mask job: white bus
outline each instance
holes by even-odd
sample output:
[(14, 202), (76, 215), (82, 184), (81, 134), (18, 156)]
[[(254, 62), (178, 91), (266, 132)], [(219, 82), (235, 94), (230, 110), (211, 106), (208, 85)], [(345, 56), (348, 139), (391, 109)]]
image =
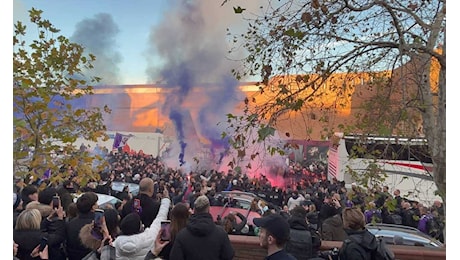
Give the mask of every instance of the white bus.
[(367, 184), (369, 188), (375, 183), (389, 186), (391, 194), (396, 189), (401, 190), (401, 196), (411, 200), (419, 201), (426, 206), (431, 206), (435, 200), (441, 200), (440, 196), (435, 194), (437, 188), (433, 180), (432, 174), (432, 161), (428, 154), (428, 147), (425, 139), (390, 138), (386, 137), (366, 136), (344, 136), (339, 132), (331, 140), (328, 155), (328, 179), (330, 180), (335, 177), (338, 181), (345, 181), (347, 186), (356, 181), (353, 177), (351, 172), (356, 173), (358, 177), (364, 173), (374, 173), (385, 179), (381, 182), (369, 179)]

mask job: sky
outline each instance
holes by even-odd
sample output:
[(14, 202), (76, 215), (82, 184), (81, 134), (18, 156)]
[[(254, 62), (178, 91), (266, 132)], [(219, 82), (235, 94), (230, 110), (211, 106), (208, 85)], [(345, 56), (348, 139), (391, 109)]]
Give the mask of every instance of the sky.
[[(174, 47), (177, 53), (183, 52), (193, 40), (206, 42), (211, 39), (225, 46), (225, 28), (237, 25), (241, 18), (234, 14), (232, 7), (242, 1), (234, 1), (221, 7), (221, 0), (192, 1), (164, 0), (153, 1), (149, 0), (128, 1), (114, 0), (83, 1), (53, 0), (42, 1), (24, 0), (13, 0), (13, 20), (28, 21), (28, 11), (32, 8), (43, 10), (42, 17), (47, 19), (56, 27), (61, 30), (60, 34), (88, 48), (97, 58), (95, 73), (103, 78), (102, 83), (111, 84), (139, 84), (154, 83), (162, 78), (154, 72), (166, 57), (161, 57), (168, 47)], [(200, 15), (204, 18), (205, 33), (199, 35), (189, 30), (191, 26), (183, 26), (183, 19), (190, 19), (189, 23), (196, 22)], [(188, 42), (160, 42), (165, 34), (168, 40), (172, 39), (183, 40)], [(196, 6), (186, 7), (183, 2), (200, 2)], [(226, 55), (223, 47), (222, 57)], [(252, 4), (259, 2), (254, 0)]]

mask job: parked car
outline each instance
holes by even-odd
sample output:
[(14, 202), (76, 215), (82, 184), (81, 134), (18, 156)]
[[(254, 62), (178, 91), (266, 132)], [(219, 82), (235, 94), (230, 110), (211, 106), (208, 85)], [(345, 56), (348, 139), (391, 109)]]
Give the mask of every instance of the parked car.
[[(235, 191), (225, 191), (219, 192), (214, 195), (214, 199), (211, 203), (210, 209), (210, 213), (213, 217), (213, 221), (218, 222), (222, 219), (229, 214), (238, 212), (247, 217), (247, 223), (249, 230), (247, 235), (255, 235), (255, 226), (252, 219), (262, 217), (262, 212), (258, 210), (251, 209), (251, 205), (255, 199), (263, 201), (271, 210), (275, 209), (275, 213), (279, 211), (279, 207), (277, 207), (267, 202), (256, 195), (252, 193), (234, 190)], [(237, 217), (238, 224), (241, 220)]]
[[(222, 219), (229, 214), (233, 212), (238, 212), (247, 217), (247, 224), (250, 226), (254, 226), (253, 221), (254, 218), (260, 218), (261, 216), (258, 212), (247, 210), (249, 209), (235, 208), (234, 208), (226, 206), (210, 206), (210, 213), (213, 217), (214, 222), (217, 222)], [(237, 222), (239, 223), (240, 221), (237, 217)]]
[(135, 196), (139, 193), (139, 185), (135, 183), (121, 182), (116, 181), (112, 182), (112, 187), (111, 185), (112, 191), (120, 192), (123, 191), (124, 187), (127, 186), (129, 187), (129, 191)]
[[(420, 246), (424, 247), (437, 248), (444, 247), (444, 244), (437, 240), (422, 232), (415, 228), (407, 226), (391, 224), (374, 223), (370, 223), (365, 226), (371, 233), (378, 237), (382, 237), (387, 244), (398, 244), (412, 246)], [(395, 240), (399, 240), (399, 242), (395, 243)]]

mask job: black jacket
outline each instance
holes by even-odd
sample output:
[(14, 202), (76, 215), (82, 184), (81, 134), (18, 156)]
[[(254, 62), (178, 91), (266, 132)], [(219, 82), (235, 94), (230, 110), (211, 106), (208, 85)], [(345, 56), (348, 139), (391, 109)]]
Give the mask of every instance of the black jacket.
[(229, 239), (228, 235), (223, 228), (215, 224), (212, 217), (209, 213), (203, 213), (199, 214), (193, 214), (189, 219), (187, 226), (178, 233), (174, 241), (174, 243), (170, 253), (170, 259), (180, 260), (183, 259), (208, 259), (206, 260), (220, 259), (224, 260), (229, 259), (233, 259), (235, 253)]
[(49, 259), (56, 260), (66, 260), (67, 258), (64, 250), (63, 249), (66, 237), (65, 222), (66, 221), (54, 218), (51, 222), (46, 218), (41, 221), (41, 229), (48, 234), (48, 247)]
[(66, 247), (69, 260), (80, 260), (89, 253), (91, 252), (91, 249), (86, 248), (81, 242), (79, 235), (81, 229), (84, 225), (92, 223), (94, 216), (94, 212), (88, 212), (90, 213), (81, 214), (73, 219), (66, 223)]
[(133, 212), (134, 212), (133, 203), (134, 199), (140, 199), (141, 206), (142, 210), (141, 215), (140, 213), (142, 223), (144, 224), (144, 228), (150, 227), (151, 224), (156, 217), (159, 211), (160, 206), (160, 202), (156, 201), (146, 194), (140, 193), (124, 205), (121, 213), (121, 217), (123, 218), (127, 215)]
[(43, 236), (45, 236), (45, 234), (39, 230), (14, 230), (13, 233), (13, 239), (18, 245), (18, 252), (16, 256), (18, 258), (22, 260), (35, 259), (40, 259), (40, 257), (38, 257), (34, 258), (30, 256), (31, 253), (36, 246), (40, 244), (41, 238)]
[(304, 259), (308, 259), (314, 256), (318, 256), (318, 250), (320, 249), (321, 241), (318, 234), (316, 234), (316, 231), (309, 226), (305, 219), (297, 216), (292, 216), (288, 221), (290, 228), (290, 238), (285, 247), (286, 251), (295, 257), (299, 260)]
[(48, 240), (49, 259), (62, 259), (62, 255), (61, 258), (57, 257), (55, 253), (56, 248), (58, 249), (60, 245), (64, 240), (63, 229), (64, 231), (64, 222), (61, 220), (51, 223), (55, 225), (54, 229), (57, 231), (48, 233), (41, 230), (13, 230), (13, 239), (18, 245), (18, 252), (16, 257), (22, 260), (33, 259), (40, 259), (40, 257), (34, 258), (30, 256), (31, 252), (39, 245), (42, 237), (46, 237)]
[(350, 230), (346, 229), (345, 231), (349, 237), (345, 240), (343, 245), (339, 252), (339, 258), (345, 260), (371, 260), (372, 252), (376, 250), (378, 245), (376, 237), (371, 233), (367, 229), (358, 231), (354, 230)]
[(342, 241), (347, 237), (346, 233), (343, 228), (343, 222), (341, 216), (342, 215), (337, 214), (324, 220), (320, 228), (321, 239), (323, 240), (332, 241)]
[(306, 221), (296, 217), (292, 217), (288, 220), (290, 227), (290, 240), (286, 243), (285, 247), (286, 251), (294, 256), (299, 260), (311, 258), (313, 254), (312, 237), (307, 225)]
[(295, 257), (284, 250), (281, 250), (277, 252), (264, 258), (264, 260), (296, 260), (296, 258)]

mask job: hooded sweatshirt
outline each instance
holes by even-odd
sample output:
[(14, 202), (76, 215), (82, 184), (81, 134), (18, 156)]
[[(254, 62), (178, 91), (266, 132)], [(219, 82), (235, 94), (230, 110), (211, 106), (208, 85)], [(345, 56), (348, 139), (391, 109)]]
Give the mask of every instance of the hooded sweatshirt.
[(209, 213), (201, 213), (197, 214), (193, 214), (189, 219), (187, 226), (178, 233), (174, 241), (170, 254), (170, 259), (178, 260), (185, 259), (208, 259), (206, 260), (220, 259), (224, 260), (229, 259), (233, 259), (234, 255), (234, 250), (230, 242), (228, 235), (222, 227), (215, 224), (212, 217)]
[(137, 260), (135, 259), (143, 260), (149, 251), (153, 248), (155, 240), (158, 234), (161, 227), (161, 221), (166, 220), (168, 215), (170, 204), (171, 202), (169, 198), (163, 198), (161, 201), (160, 209), (152, 224), (141, 233), (136, 234), (127, 236), (125, 235), (120, 235), (114, 240), (113, 245), (116, 250), (116, 259), (132, 259)]

